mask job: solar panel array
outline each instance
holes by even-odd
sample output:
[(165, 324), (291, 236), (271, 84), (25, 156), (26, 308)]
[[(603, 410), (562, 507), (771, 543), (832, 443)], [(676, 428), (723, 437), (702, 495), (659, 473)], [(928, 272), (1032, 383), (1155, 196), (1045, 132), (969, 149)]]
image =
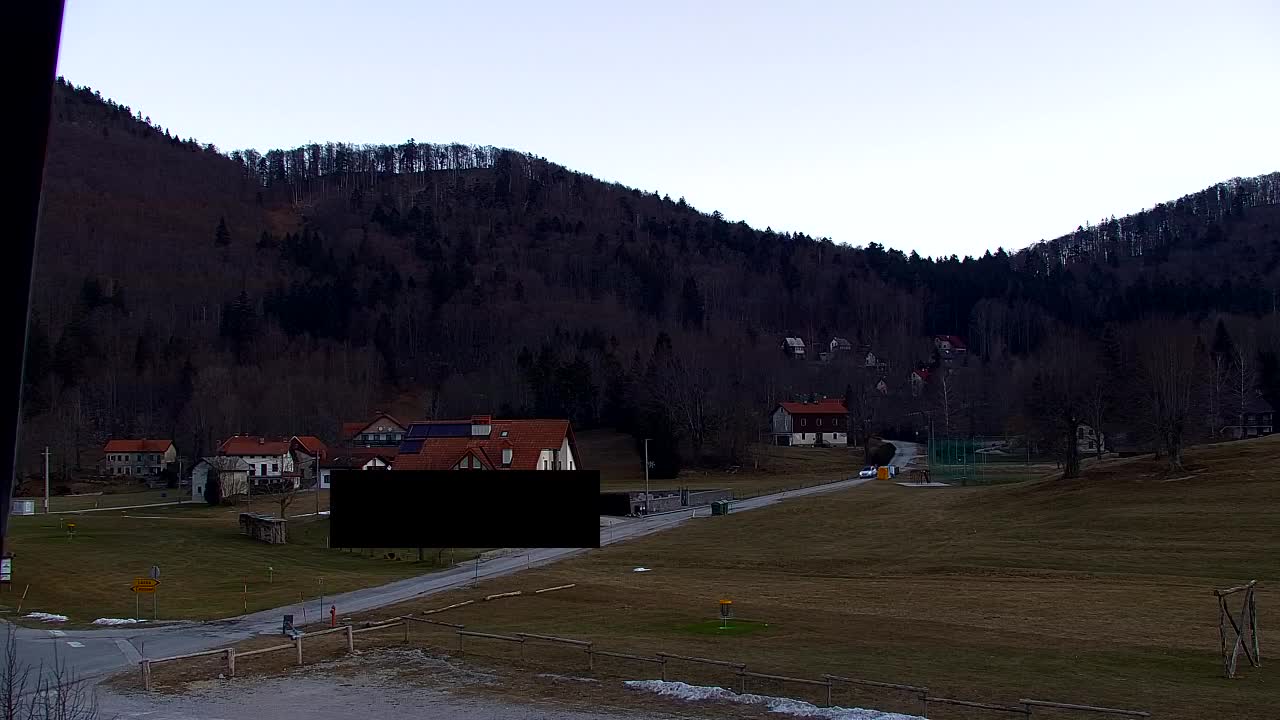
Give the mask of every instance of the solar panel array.
[(420, 453), (423, 443), (430, 438), (450, 438), (469, 437), (471, 433), (471, 423), (413, 423), (408, 428), (405, 440), (401, 443), (399, 453)]

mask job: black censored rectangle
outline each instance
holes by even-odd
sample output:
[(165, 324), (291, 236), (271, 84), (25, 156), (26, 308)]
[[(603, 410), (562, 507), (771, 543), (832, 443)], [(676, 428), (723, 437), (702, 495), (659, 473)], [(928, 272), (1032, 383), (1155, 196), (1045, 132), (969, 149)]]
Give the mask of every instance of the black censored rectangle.
[(390, 471), (334, 470), (331, 477), (330, 546), (338, 548), (421, 548), (425, 547), (520, 548), (599, 548), (599, 471)]

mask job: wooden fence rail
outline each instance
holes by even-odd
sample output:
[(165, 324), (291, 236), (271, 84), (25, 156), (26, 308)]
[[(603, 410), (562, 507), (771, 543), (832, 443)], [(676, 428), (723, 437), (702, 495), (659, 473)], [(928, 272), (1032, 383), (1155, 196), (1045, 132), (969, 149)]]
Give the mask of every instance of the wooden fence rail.
[(667, 662), (673, 660), (731, 668), (740, 679), (742, 693), (746, 694), (746, 681), (750, 678), (822, 687), (827, 688), (826, 705), (832, 707), (832, 686), (836, 683), (890, 689), (917, 694), (923, 705), (922, 715), (927, 717), (929, 703), (942, 704), (1022, 715), (1030, 719), (1036, 707), (1117, 715), (1138, 718), (1149, 718), (1151, 714), (1145, 711), (1123, 709), (1020, 698), (1020, 707), (931, 696), (925, 687), (852, 678), (824, 673), (819, 680), (747, 671), (744, 663), (659, 652), (653, 657), (596, 649), (592, 641), (531, 633), (517, 633), (513, 635), (468, 631), (458, 624), (407, 615), (357, 629), (350, 624), (307, 633), (298, 633), (290, 643), (239, 652), (234, 648), (224, 648), (159, 658), (144, 658), (140, 662), (145, 690), (152, 690), (151, 668), (153, 664), (205, 657), (225, 655), (229, 676), (235, 677), (236, 660), (295, 648), (297, 653), (297, 665), (303, 665), (303, 642), (305, 638), (313, 638), (341, 632), (346, 633), (347, 650), (354, 653), (354, 634), (403, 626), (407, 642), (409, 625), (416, 622), (452, 628), (457, 635), (459, 652), (463, 650), (463, 637), (470, 637), (518, 643), (522, 660), (526, 641), (533, 640), (569, 645), (584, 649), (588, 659), (588, 670), (594, 670), (594, 657), (599, 656), (659, 665), (661, 681), (667, 681)]
[(526, 639), (539, 640), (552, 643), (563, 644), (579, 647), (585, 650), (587, 661), (587, 668), (589, 672), (594, 670), (594, 661), (592, 655), (593, 642), (546, 635), (527, 633), (516, 633), (517, 636)]
[(1018, 702), (1029, 708), (1040, 707), (1119, 715), (1134, 717), (1150, 717), (1150, 713), (1145, 711), (1128, 710), (1093, 706), (1045, 701), (1026, 699), (1022, 699)]
[[(922, 705), (922, 716), (927, 710), (927, 701), (928, 689), (924, 687), (851, 678), (823, 673), (823, 677), (831, 681), (854, 685), (896, 690), (916, 694)], [(828, 695), (828, 705), (831, 705), (829, 688)]]
[(761, 673), (751, 672), (744, 670), (739, 670), (738, 673), (741, 679), (741, 690), (745, 695), (746, 691), (746, 677), (764, 679), (787, 683), (801, 684), (819, 686), (826, 688), (826, 704), (829, 708), (832, 704), (831, 693), (831, 679), (816, 680)]
[(143, 679), (144, 689), (151, 690), (151, 666), (155, 663), (161, 663), (217, 655), (225, 655), (227, 659), (228, 672), (234, 676), (235, 660), (235, 648), (229, 648), (219, 649), (152, 659), (145, 658), (139, 662)]
[(1031, 713), (1030, 709), (1026, 707), (1017, 707), (947, 698), (928, 696), (924, 698), (926, 705), (926, 714), (928, 703), (934, 703), (947, 704), (957, 706), (968, 707), (1003, 712), (1022, 714), (1029, 717)]
[(238, 659), (284, 650), (293, 649), (295, 645), (293, 642), (254, 650), (238, 652), (235, 656)]
[(675, 660), (697, 663), (729, 667), (741, 670), (745, 669), (746, 664), (742, 663), (695, 657), (660, 652), (655, 654), (659, 657)]
[(456, 629), (464, 629), (465, 625), (461, 624), (416, 617), (412, 616), (405, 616), (406, 620), (428, 624), (453, 628)]
[(380, 623), (354, 629), (353, 632), (357, 634), (376, 631), (386, 629), (400, 627), (406, 624), (407, 621), (399, 620)]
[(624, 653), (592, 649), (590, 653), (594, 656), (610, 657), (648, 663), (658, 664), (660, 667), (660, 679), (665, 682), (667, 678), (666, 671), (666, 658), (661, 657), (653, 658)]
[(497, 640), (518, 643), (520, 647), (520, 656), (523, 660), (524, 654), (523, 648), (525, 640), (521, 637), (462, 630), (456, 630), (458, 641), (458, 649), (460, 653), (464, 650), (463, 641), (464, 636)]

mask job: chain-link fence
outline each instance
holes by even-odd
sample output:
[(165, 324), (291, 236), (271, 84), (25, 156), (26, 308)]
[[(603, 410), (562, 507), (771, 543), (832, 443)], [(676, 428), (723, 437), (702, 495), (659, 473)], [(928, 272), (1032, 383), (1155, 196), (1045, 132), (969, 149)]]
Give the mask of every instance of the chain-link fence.
[(1035, 456), (1020, 438), (1008, 437), (935, 437), (927, 444), (931, 480), (962, 485), (985, 485), (1037, 479), (1054, 469), (1054, 461)]

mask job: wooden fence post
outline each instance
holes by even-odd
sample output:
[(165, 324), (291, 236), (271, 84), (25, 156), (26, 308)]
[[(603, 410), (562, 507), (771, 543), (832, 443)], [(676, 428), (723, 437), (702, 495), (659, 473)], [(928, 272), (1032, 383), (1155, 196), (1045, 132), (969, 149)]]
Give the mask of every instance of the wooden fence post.
[(346, 633), (348, 648), (349, 653), (354, 653), (354, 642), (353, 629), (351, 625), (346, 625)]
[(827, 682), (826, 693), (826, 705), (828, 708), (832, 707), (832, 682), (829, 678)]
[(142, 670), (144, 685), (144, 689), (148, 691), (152, 690), (151, 677), (151, 669), (149, 660), (144, 659), (142, 662)]
[(404, 643), (408, 645), (409, 639), (409, 630), (411, 622), (407, 617), (402, 620), (404, 624)]
[(660, 669), (661, 673), (660, 677), (663, 682), (667, 681), (666, 664), (666, 659), (661, 657)]
[(300, 634), (295, 637), (296, 657), (296, 661), (299, 666), (303, 665), (303, 636)]
[(229, 677), (235, 677), (236, 669), (236, 653), (234, 648), (228, 648), (227, 651), (227, 659), (226, 657)]
[(1254, 655), (1256, 660), (1256, 667), (1261, 667), (1261, 659), (1257, 629), (1256, 612), (1256, 596), (1252, 587), (1249, 589), (1249, 603), (1250, 625), (1253, 642)]
[(586, 651), (588, 663), (588, 671), (592, 673), (594, 669), (593, 654), (593, 645), (589, 644), (586, 647)]

